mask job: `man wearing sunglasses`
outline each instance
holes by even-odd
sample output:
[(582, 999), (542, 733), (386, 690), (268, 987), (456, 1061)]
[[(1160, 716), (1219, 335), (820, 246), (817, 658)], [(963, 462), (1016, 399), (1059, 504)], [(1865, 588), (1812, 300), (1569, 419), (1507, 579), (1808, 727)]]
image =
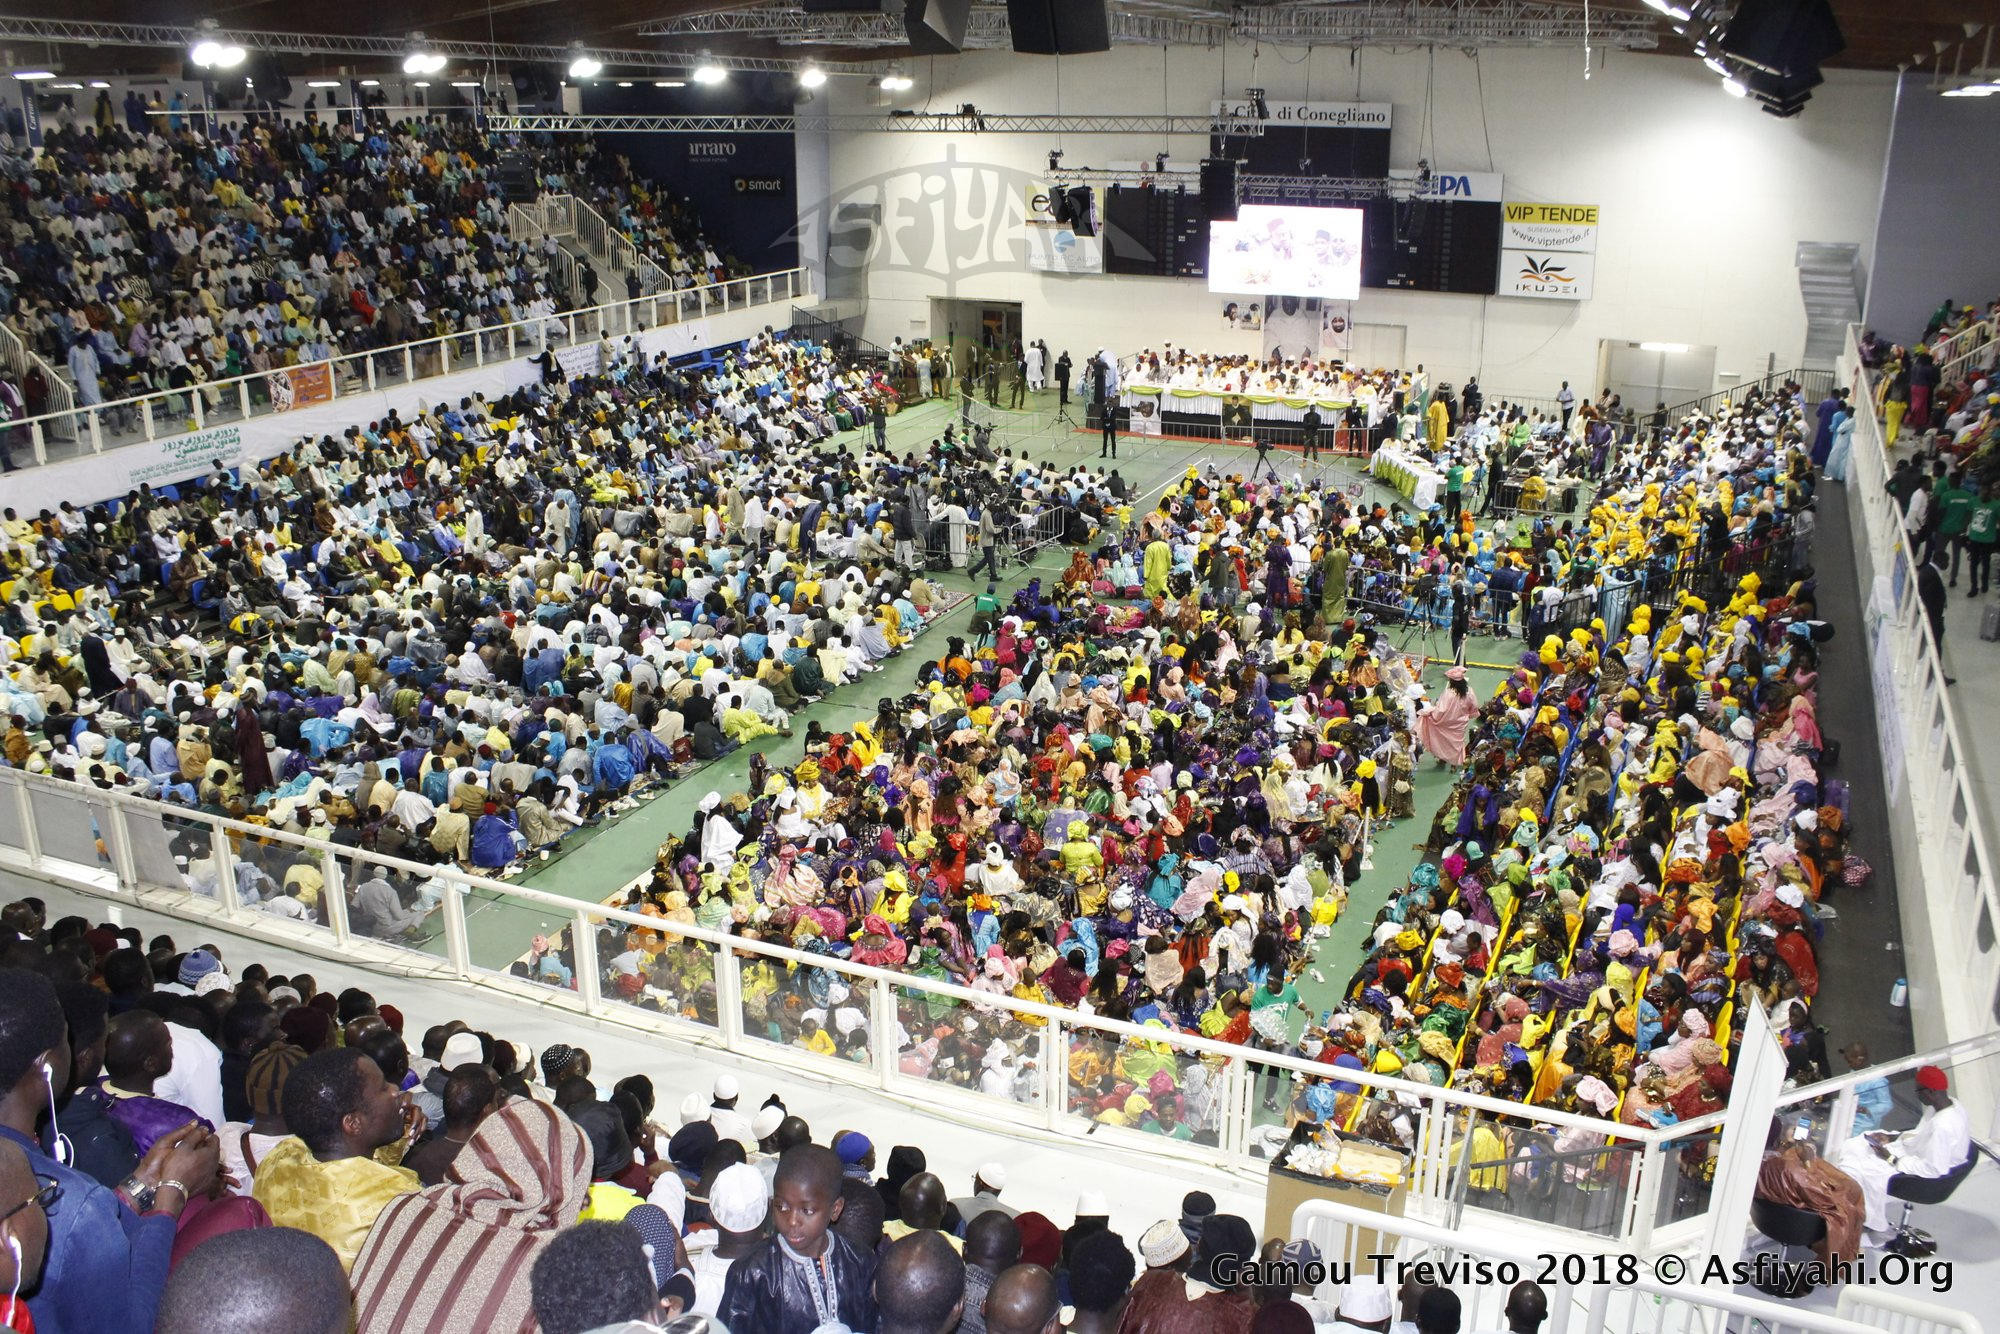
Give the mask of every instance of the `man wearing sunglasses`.
[[(41, 1282), (27, 1303), (38, 1334), (151, 1329), (166, 1277), (179, 1216), (191, 1198), (209, 1191), (217, 1179), (219, 1146), (214, 1136), (193, 1125), (161, 1137), (117, 1192), (63, 1162), (71, 1156), (57, 1123), (57, 1101), (70, 1090), (71, 1056), (63, 1010), (49, 980), (21, 969), (0, 968), (0, 1138), (18, 1149), (41, 1184), (61, 1191), (44, 1202), (48, 1235)], [(26, 1181), (0, 1185), (0, 1215), (29, 1194)], [(29, 1238), (13, 1230), (28, 1210), (0, 1220), (0, 1231), (22, 1240), (24, 1289)], [(12, 1259), (1, 1236), (0, 1251)]]

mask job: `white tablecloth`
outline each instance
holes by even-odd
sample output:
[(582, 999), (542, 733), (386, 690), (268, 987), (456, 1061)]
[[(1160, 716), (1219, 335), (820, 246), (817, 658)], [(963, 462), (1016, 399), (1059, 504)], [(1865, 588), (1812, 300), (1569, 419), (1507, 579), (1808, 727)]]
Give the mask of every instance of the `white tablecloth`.
[(1444, 476), (1428, 462), (1407, 448), (1394, 444), (1386, 444), (1373, 457), (1371, 471), (1378, 478), (1388, 482), (1411, 500), (1417, 510), (1427, 510), (1437, 502), (1437, 497), (1445, 482)]

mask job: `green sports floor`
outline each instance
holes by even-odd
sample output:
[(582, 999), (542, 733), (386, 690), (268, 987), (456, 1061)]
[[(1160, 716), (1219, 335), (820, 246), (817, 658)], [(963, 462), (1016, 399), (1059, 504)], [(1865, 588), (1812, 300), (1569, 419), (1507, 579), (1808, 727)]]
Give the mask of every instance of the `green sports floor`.
[[(972, 616), (969, 598), (934, 622), (914, 645), (880, 671), (834, 691), (793, 716), (794, 737), (766, 737), (641, 798), (639, 806), (571, 836), (548, 862), (529, 862), (512, 883), (583, 902), (598, 903), (652, 867), (658, 847), (669, 836), (688, 832), (698, 803), (711, 790), (726, 795), (743, 789), (752, 752), (764, 752), (774, 767), (788, 767), (801, 759), (806, 722), (817, 720), (833, 732), (873, 714), (879, 698), (899, 696), (912, 688), (920, 663), (941, 653), (945, 636), (960, 632)], [(1426, 759), (1416, 775), (1416, 819), (1376, 828), (1373, 857), (1338, 924), (1320, 945), (1299, 989), (1316, 1014), (1334, 1006), (1339, 988), (1360, 961), (1370, 921), (1385, 899), (1404, 882), (1421, 855), (1417, 848), (1451, 785), (1451, 773)], [(1128, 436), (1121, 439), (1118, 467), (1138, 499), (1148, 503), (1189, 467), (1215, 461), (1226, 471), (1246, 470), (1256, 457), (1245, 445)], [(477, 892), (465, 904), (473, 963), (499, 971), (525, 953), (532, 935), (559, 929), (566, 923), (560, 911)], [(1016, 414), (980, 408), (984, 420), (1000, 419), (993, 442), (1065, 469), (1080, 462), (1096, 463), (1101, 441), (1095, 431), (1073, 430), (1055, 422), (1056, 397), (1052, 394), (1032, 395), (1030, 409)], [(950, 403), (936, 400), (901, 412), (889, 422), (889, 445), (897, 451), (926, 448), (953, 417)], [(1363, 484), (1368, 498), (1401, 499), (1366, 477), (1352, 460), (1303, 465), (1296, 455), (1274, 455), (1281, 472), (1296, 474), (1304, 466), (1341, 485)], [(1027, 567), (1011, 566), (1001, 582), (1002, 599), (1036, 575), (1051, 576), (1068, 564), (1068, 549), (1052, 548)], [(1519, 642), (1474, 638), (1466, 653), (1474, 664), (1508, 662), (1519, 652)], [(957, 570), (934, 578), (944, 588), (970, 594), (983, 584)], [(1504, 673), (1474, 666), (1471, 683), (1483, 700)], [(865, 447), (858, 431), (835, 439), (839, 446)], [(1427, 678), (1433, 692), (1442, 684), (1435, 666)], [(434, 938), (425, 948), (440, 951), (443, 941)]]

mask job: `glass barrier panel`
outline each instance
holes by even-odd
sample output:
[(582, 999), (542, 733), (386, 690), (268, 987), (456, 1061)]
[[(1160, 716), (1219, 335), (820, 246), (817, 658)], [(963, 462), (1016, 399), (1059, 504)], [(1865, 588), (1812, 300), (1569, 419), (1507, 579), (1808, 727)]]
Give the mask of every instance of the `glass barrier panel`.
[(486, 889), (474, 887), (466, 895), (464, 907), (473, 972), (500, 973), (556, 990), (577, 991), (577, 952), (573, 939), (575, 915), (550, 906), (515, 902)]
[(786, 961), (745, 953), (736, 955), (744, 1035), (804, 1050), (824, 1058), (848, 1061), (869, 1068), (874, 1068), (872, 987), (831, 969), (812, 965), (792, 966)]
[[(1227, 1120), (1232, 1057), (1181, 1052), (1165, 1043), (1125, 1038), (1084, 1028), (1066, 1030), (1066, 1110), (1085, 1119), (1206, 1145), (1220, 1145)], [(1262, 1146), (1269, 1157), (1286, 1139), (1281, 1127)]]
[(244, 908), (327, 933), (331, 940), (330, 909), (326, 892), (331, 849), (309, 848), (246, 835), (232, 843), (240, 902)]
[(896, 1066), (904, 1076), (975, 1092), (1026, 1107), (1038, 1108), (1043, 1104), (1046, 1020), (1013, 1011), (999, 1003), (979, 1004), (907, 987), (895, 987)]
[(440, 957), (445, 954), (444, 925), (439, 903), (453, 885), (442, 877), (403, 870), (342, 850), (333, 854), (341, 872), (350, 935)]
[(1721, 1129), (1717, 1128), (1678, 1137), (1661, 1145), (1662, 1173), (1655, 1224), (1661, 1226), (1702, 1215), (1707, 1211), (1713, 1194), (1715, 1170), (1720, 1151)]
[(18, 782), (0, 778), (0, 846), (24, 854), (28, 851), (27, 828), (21, 814), (20, 804), (22, 787)]
[(719, 1028), (715, 959), (717, 947), (705, 942), (615, 921), (600, 936), (600, 994), (605, 1000), (711, 1029)]
[(1642, 1145), (1587, 1131), (1532, 1123), (1523, 1118), (1460, 1110), (1447, 1113), (1451, 1126), (1446, 1190), (1469, 1207), (1545, 1225), (1614, 1236), (1623, 1230), (1628, 1201), (1643, 1152)]
[(216, 836), (209, 826), (163, 805), (124, 808), (124, 824), (131, 851), (133, 869), (140, 886), (188, 890), (207, 899), (217, 899), (220, 864), (215, 854)]
[(94, 869), (113, 868), (108, 829), (108, 808), (90, 799), (85, 789), (59, 790), (37, 786), (31, 789), (32, 810), (43, 856)]

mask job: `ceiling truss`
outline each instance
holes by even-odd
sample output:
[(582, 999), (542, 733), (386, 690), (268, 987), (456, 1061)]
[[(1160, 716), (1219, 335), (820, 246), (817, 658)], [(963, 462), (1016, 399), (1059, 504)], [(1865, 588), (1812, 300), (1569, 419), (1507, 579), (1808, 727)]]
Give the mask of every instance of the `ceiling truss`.
[[(80, 45), (176, 48), (184, 51), (202, 39), (240, 45), (250, 50), (293, 55), (400, 60), (418, 47), (407, 36), (318, 34), (160, 24), (127, 24), (0, 15), (0, 40)], [(620, 69), (666, 73), (686, 71), (690, 63), (688, 52), (607, 47), (441, 40), (425, 39), (421, 48), (456, 62), (567, 63), (583, 54)], [(795, 73), (798, 60), (731, 55), (721, 57), (719, 62), (737, 71)], [(872, 64), (815, 61), (828, 74), (872, 75), (878, 71)]]
[(932, 133), (1205, 135), (1254, 136), (1262, 134), (1263, 123), (1226, 117), (1154, 115), (1008, 115), (973, 111), (945, 113), (894, 113), (882, 115), (815, 115), (731, 116), (512, 114), (487, 117), (493, 131), (512, 133), (628, 133), (715, 134), (822, 132), (826, 131)]
[[(1110, 13), (1114, 43), (1216, 46), (1229, 39), (1303, 45), (1402, 47), (1460, 47), (1583, 46), (1650, 51), (1660, 45), (1659, 23), (1650, 11), (1602, 8), (1587, 16), (1581, 7), (1538, 0), (1361, 0), (1357, 3), (1241, 5), (1225, 8), (1166, 0), (1128, 0)], [(640, 36), (692, 44), (738, 37), (794, 45), (826, 45), (856, 48), (908, 46), (901, 13), (807, 13), (792, 3), (737, 6), (668, 20), (640, 28)], [(1005, 5), (981, 4), (969, 14), (965, 49), (1006, 49), (1012, 45)]]

